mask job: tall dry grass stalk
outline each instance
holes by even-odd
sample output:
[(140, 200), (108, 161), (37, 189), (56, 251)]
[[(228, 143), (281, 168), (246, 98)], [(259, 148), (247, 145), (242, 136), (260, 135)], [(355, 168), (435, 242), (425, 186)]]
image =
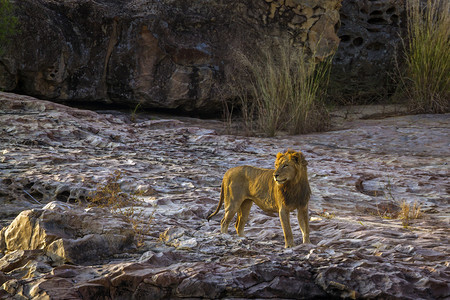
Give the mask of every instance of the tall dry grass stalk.
[(294, 134), (325, 130), (329, 125), (329, 116), (324, 104), (324, 100), (326, 95), (330, 74), (332, 57), (327, 58), (324, 62), (317, 63), (308, 62), (306, 55), (299, 55), (299, 59), (294, 62), (296, 69), (294, 69), (295, 81), (296, 85), (293, 86), (292, 95), (289, 99), (289, 110), (291, 114), (289, 124), (289, 131)]
[(406, 0), (407, 21), (407, 36), (404, 42), (406, 67), (403, 75), (402, 80), (408, 99), (408, 103), (412, 111), (419, 113), (441, 113), (450, 111), (450, 1), (446, 0), (429, 0), (425, 3), (420, 0)]
[(331, 60), (318, 64), (312, 63), (302, 49), (288, 44), (281, 44), (268, 49), (264, 49), (251, 58), (241, 53), (238, 54), (238, 61), (244, 72), (235, 82), (235, 89), (241, 102), (241, 108), (245, 126), (251, 126), (250, 130), (261, 131), (269, 136), (274, 136), (278, 130), (286, 130), (293, 134), (310, 132), (323, 130), (327, 127), (329, 118), (327, 111), (323, 103), (324, 90), (328, 82)]

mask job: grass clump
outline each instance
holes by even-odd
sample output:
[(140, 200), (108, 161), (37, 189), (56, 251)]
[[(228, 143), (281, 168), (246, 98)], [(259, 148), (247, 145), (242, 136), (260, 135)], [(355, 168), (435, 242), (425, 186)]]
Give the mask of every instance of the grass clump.
[(406, 0), (407, 21), (407, 36), (404, 40), (405, 62), (404, 70), (400, 77), (401, 82), (407, 97), (409, 106), (412, 111), (418, 113), (442, 113), (450, 111), (450, 7), (450, 2), (447, 0), (429, 0), (425, 3), (420, 0)]
[(132, 123), (136, 123), (138, 118), (138, 110), (140, 107), (142, 103), (143, 102), (141, 102), (137, 103), (137, 104), (132, 111), (130, 115), (130, 120)]
[(243, 73), (234, 80), (234, 89), (239, 98), (245, 127), (249, 131), (260, 131), (269, 136), (274, 136), (278, 130), (285, 130), (292, 134), (304, 133), (324, 130), (328, 125), (329, 117), (324, 105), (323, 100), (328, 82), (331, 59), (321, 63), (313, 63), (303, 49), (286, 43), (261, 50), (253, 59), (241, 53), (238, 56), (238, 64), (242, 67)]
[(397, 219), (401, 220), (404, 228), (408, 228), (412, 220), (418, 219), (422, 217), (421, 205), (416, 202), (412, 203), (408, 203), (405, 199), (401, 202), (394, 202), (387, 204), (377, 205), (376, 213), (373, 214), (383, 219), (392, 220)]
[(421, 209), (421, 205), (418, 204), (417, 201), (411, 204), (403, 200), (400, 205), (400, 211), (398, 217), (402, 222), (403, 227), (408, 227), (410, 223), (411, 220), (417, 219), (421, 218), (422, 214)]
[(396, 199), (393, 192), (394, 188), (390, 178), (388, 177), (383, 193), (386, 197), (386, 203), (381, 203), (376, 205), (376, 213), (373, 214), (383, 219), (392, 220), (397, 219), (401, 220), (404, 228), (408, 228), (412, 220), (418, 219), (423, 216), (421, 209), (421, 205), (415, 200), (413, 204), (403, 199), (403, 200)]
[(323, 209), (323, 211), (318, 213), (319, 216), (327, 219), (331, 219), (335, 217), (335, 214), (333, 213), (328, 212), (326, 209)]
[(115, 171), (111, 176), (107, 178), (106, 183), (98, 185), (95, 191), (93, 191), (87, 199), (89, 203), (89, 207), (99, 207), (107, 209), (113, 214), (123, 216), (127, 222), (131, 224), (135, 234), (136, 247), (140, 247), (144, 245), (145, 237), (151, 232), (151, 224), (155, 210), (154, 209), (150, 217), (144, 215), (144, 208), (136, 208), (136, 205), (142, 204), (142, 200), (137, 197), (142, 194), (141, 192), (127, 193), (122, 190), (119, 182), (122, 177), (122, 173), (119, 171)]
[(0, 0), (0, 55), (3, 54), (4, 49), (5, 45), (9, 42), (10, 38), (17, 32), (18, 18), (14, 14), (15, 7), (12, 5), (9, 0)]

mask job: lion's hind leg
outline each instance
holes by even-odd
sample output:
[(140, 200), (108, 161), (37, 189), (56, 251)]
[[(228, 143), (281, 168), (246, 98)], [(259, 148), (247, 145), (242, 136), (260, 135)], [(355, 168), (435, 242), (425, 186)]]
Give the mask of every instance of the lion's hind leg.
[(228, 228), (233, 218), (238, 211), (240, 206), (240, 203), (236, 202), (233, 197), (229, 197), (229, 195), (226, 195), (224, 200), (225, 208), (225, 213), (223, 218), (221, 221), (221, 233), (228, 233)]
[(244, 200), (239, 209), (237, 218), (235, 226), (237, 232), (239, 236), (244, 237), (245, 235), (244, 231), (244, 227), (247, 222), (251, 208), (253, 203), (251, 200), (247, 199), (248, 200)]
[(222, 184), (224, 192), (224, 203), (225, 213), (223, 218), (221, 221), (221, 233), (228, 233), (228, 228), (232, 220), (237, 212), (240, 211), (241, 205), (246, 199), (245, 193), (246, 185), (245, 180), (240, 173), (242, 168), (237, 167), (229, 170), (224, 176)]
[(236, 213), (236, 210), (226, 210), (223, 218), (221, 221), (221, 233), (228, 233), (228, 228), (233, 218)]
[(245, 199), (240, 195), (234, 195), (232, 191), (232, 189), (227, 189), (225, 193), (224, 200), (225, 213), (223, 218), (221, 221), (221, 232), (224, 233), (228, 233), (228, 228), (233, 218), (240, 209), (242, 203)]

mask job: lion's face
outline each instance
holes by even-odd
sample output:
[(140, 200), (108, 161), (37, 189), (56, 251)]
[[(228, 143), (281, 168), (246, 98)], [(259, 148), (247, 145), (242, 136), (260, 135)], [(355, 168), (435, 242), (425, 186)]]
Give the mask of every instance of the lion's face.
[(298, 180), (301, 175), (305, 173), (306, 169), (307, 163), (304, 156), (301, 152), (296, 152), (289, 149), (285, 154), (278, 153), (275, 165), (274, 179), (277, 184), (281, 185), (294, 180)]

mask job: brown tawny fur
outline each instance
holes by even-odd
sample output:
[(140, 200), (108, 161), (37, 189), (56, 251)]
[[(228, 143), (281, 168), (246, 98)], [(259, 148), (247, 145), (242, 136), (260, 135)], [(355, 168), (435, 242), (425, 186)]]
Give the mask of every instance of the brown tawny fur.
[(223, 179), (219, 204), (215, 212), (207, 217), (208, 220), (219, 212), (223, 203), (225, 208), (225, 213), (221, 223), (221, 233), (227, 233), (229, 225), (233, 217), (237, 213), (236, 229), (239, 236), (244, 236), (244, 226), (248, 219), (252, 204), (254, 203), (265, 211), (270, 213), (277, 212), (280, 218), (285, 240), (285, 247), (292, 247), (294, 244), (289, 215), (293, 210), (297, 210), (298, 221), (303, 235), (303, 243), (310, 243), (309, 234), (309, 225), (308, 204), (311, 192), (307, 175), (307, 163), (303, 154), (300, 152), (289, 150), (285, 153), (278, 153), (275, 163), (275, 169), (265, 169), (248, 166), (241, 166), (230, 169), (226, 172)]

